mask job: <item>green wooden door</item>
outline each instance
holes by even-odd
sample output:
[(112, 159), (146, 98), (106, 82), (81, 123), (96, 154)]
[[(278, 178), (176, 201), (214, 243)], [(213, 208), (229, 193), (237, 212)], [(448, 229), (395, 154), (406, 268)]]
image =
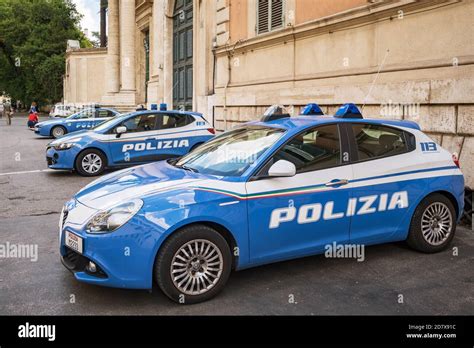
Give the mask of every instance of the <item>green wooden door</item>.
[(174, 109), (188, 110), (192, 110), (193, 82), (193, 0), (176, 0), (174, 14), (173, 39), (173, 104)]

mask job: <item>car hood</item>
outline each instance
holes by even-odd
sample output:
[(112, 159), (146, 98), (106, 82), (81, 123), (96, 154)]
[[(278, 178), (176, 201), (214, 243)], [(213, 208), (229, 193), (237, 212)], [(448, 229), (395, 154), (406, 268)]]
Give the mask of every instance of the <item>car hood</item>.
[(81, 141), (84, 137), (89, 136), (91, 136), (93, 132), (89, 130), (79, 130), (81, 131), (76, 131), (74, 132), (61, 137), (51, 142), (49, 145), (57, 145), (61, 143), (68, 143), (77, 142)]
[(208, 179), (208, 177), (195, 173), (177, 168), (170, 165), (165, 161), (161, 161), (118, 171), (105, 176), (90, 183), (75, 195), (75, 199), (82, 204), (91, 208), (103, 210), (111, 207), (125, 201), (146, 196), (151, 194), (188, 186), (202, 180)]

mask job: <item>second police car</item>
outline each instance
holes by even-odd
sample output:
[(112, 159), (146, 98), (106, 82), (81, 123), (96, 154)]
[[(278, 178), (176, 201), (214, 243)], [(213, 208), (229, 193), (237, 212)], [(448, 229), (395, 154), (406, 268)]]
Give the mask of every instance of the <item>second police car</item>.
[(117, 116), (120, 113), (114, 109), (99, 107), (95, 107), (93, 108), (86, 108), (65, 118), (53, 119), (37, 123), (34, 129), (35, 133), (42, 136), (49, 137), (59, 138), (67, 134), (91, 128), (113, 117)]
[[(457, 163), (448, 152), (434, 142), (414, 122), (363, 119), (355, 105), (344, 105), (334, 117), (320, 116), (290, 117), (280, 109), (256, 122), (250, 122), (217, 137), (179, 159), (158, 162), (123, 170), (104, 176), (83, 188), (64, 207), (60, 221), (60, 252), (64, 265), (73, 272), (77, 280), (92, 284), (123, 288), (150, 289), (155, 281), (166, 295), (178, 303), (195, 303), (212, 298), (223, 288), (232, 270), (239, 270), (264, 264), (322, 253), (327, 245), (363, 244), (369, 245), (406, 240), (411, 247), (422, 252), (432, 253), (444, 250), (453, 239), (457, 223), (463, 210), (464, 180)], [(323, 113), (313, 104), (304, 113), (315, 115)]]
[(153, 111), (141, 110), (136, 112), (120, 115), (87, 131), (77, 132), (60, 138), (48, 144), (46, 152), (48, 167), (52, 169), (75, 170), (82, 176), (95, 176), (101, 174), (105, 168), (130, 166), (184, 155), (194, 148), (214, 137), (216, 131), (199, 113), (175, 111)]

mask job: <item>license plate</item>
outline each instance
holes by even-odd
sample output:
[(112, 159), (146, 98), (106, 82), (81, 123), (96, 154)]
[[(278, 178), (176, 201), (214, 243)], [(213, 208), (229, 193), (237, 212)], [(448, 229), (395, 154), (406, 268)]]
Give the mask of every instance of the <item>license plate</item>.
[(80, 237), (70, 232), (66, 231), (65, 238), (65, 245), (72, 249), (73, 250), (81, 254), (83, 253), (83, 239)]

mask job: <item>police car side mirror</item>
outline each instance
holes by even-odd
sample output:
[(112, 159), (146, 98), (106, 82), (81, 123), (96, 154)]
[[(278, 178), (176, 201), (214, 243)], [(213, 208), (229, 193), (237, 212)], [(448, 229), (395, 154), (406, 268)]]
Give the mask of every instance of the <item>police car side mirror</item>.
[(124, 126), (120, 126), (115, 129), (115, 133), (117, 134), (117, 137), (120, 137), (120, 135), (127, 132), (127, 127)]
[(270, 167), (268, 171), (268, 176), (271, 177), (292, 177), (296, 175), (296, 168), (294, 164), (288, 161), (284, 160), (279, 160)]

